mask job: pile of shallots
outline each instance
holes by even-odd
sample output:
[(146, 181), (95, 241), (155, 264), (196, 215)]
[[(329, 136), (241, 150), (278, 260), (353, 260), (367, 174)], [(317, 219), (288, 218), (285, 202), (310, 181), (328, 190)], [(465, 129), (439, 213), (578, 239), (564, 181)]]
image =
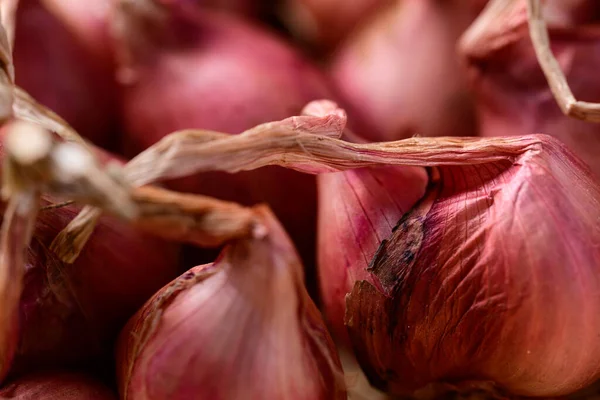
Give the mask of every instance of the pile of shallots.
[(210, 0), (0, 0), (0, 152), (2, 217), (0, 231), (0, 399), (161, 400), (526, 399), (595, 399), (600, 393), (600, 106), (600, 2), (589, 0)]

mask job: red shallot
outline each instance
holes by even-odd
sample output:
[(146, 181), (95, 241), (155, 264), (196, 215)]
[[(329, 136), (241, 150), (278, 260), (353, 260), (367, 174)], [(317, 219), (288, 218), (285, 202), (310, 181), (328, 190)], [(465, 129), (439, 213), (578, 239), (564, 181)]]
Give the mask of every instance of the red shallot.
[(265, 236), (235, 242), (228, 246), (214, 263), (193, 268), (160, 290), (130, 321), (123, 331), (118, 346), (117, 372), (121, 397), (127, 400), (146, 399), (161, 400), (192, 399), (292, 399), (315, 400), (346, 399), (339, 358), (319, 313), (303, 286), (302, 266), (291, 243), (270, 212), (264, 207), (257, 210), (262, 216), (266, 227)]
[(367, 139), (379, 141), (394, 140), (415, 135), (426, 136), (460, 136), (475, 135), (475, 122), (473, 106), (455, 50), (456, 40), (477, 14), (481, 6), (477, 2), (420, 0), (400, 0), (381, 11), (350, 38), (340, 49), (332, 61), (331, 74), (340, 91), (340, 97), (350, 105), (350, 115), (357, 113), (361, 120), (373, 128), (360, 132)]

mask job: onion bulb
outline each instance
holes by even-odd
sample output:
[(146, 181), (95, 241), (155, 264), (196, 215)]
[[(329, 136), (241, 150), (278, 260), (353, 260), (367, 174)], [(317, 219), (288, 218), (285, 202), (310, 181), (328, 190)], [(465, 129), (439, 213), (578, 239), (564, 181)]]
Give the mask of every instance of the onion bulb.
[(41, 103), (62, 117), (82, 135), (100, 146), (111, 146), (116, 127), (116, 85), (114, 79), (112, 52), (110, 47), (106, 21), (111, 0), (96, 0), (90, 3), (59, 0), (20, 0), (16, 15), (16, 26), (14, 52), (14, 59), (16, 83)]
[(9, 383), (0, 388), (0, 398), (5, 399), (32, 400), (116, 400), (115, 395), (104, 385), (93, 378), (79, 373), (63, 372), (48, 372), (44, 373), (27, 375), (15, 381)]
[(267, 231), (265, 236), (235, 242), (227, 247), (214, 263), (193, 268), (157, 292), (128, 323), (120, 337), (117, 354), (117, 373), (121, 397), (126, 400), (147, 399), (279, 399), (296, 399), (315, 400), (346, 399), (339, 357), (317, 309), (303, 286), (302, 266), (291, 243), (270, 212), (264, 207), (257, 210), (263, 218)]
[(20, 337), (13, 369), (19, 371), (46, 366), (86, 364), (105, 356), (120, 328), (135, 311), (151, 294), (175, 276), (177, 269), (177, 246), (166, 243), (149, 235), (140, 233), (126, 224), (108, 216), (101, 218), (84, 250), (73, 264), (62, 263), (48, 247), (53, 239), (77, 213), (77, 208), (69, 206), (64, 208), (43, 210), (39, 213), (33, 240), (29, 249), (21, 303)]
[[(52, 206), (39, 211), (32, 240), (28, 249), (21, 297), (18, 328), (16, 332), (16, 354), (10, 370), (12, 374), (47, 367), (85, 365), (106, 358), (119, 331), (130, 316), (157, 290), (176, 276), (179, 246), (138, 231), (127, 224), (109, 216), (102, 216), (83, 251), (73, 264), (62, 263), (49, 247), (54, 238), (77, 214), (80, 208), (70, 205), (56, 208)], [(0, 373), (0, 380), (7, 374), (10, 360), (0, 360), (3, 369)], [(45, 198), (44, 206), (56, 203), (52, 198)], [(101, 156), (105, 161), (109, 156), (105, 153)], [(6, 132), (6, 124), (1, 133)]]
[[(115, 24), (115, 39), (120, 52), (119, 63), (122, 82), (122, 113), (125, 130), (125, 155), (133, 156), (175, 130), (193, 128), (217, 130), (226, 133), (237, 134), (258, 124), (283, 118), (298, 113), (306, 102), (329, 95), (325, 79), (316, 69), (286, 44), (268, 32), (235, 18), (203, 11), (188, 3), (186, 9), (179, 1), (169, 5), (149, 0), (122, 3)], [(315, 178), (274, 166), (259, 171), (236, 174), (209, 173), (169, 182), (168, 186), (176, 190), (203, 194), (248, 205), (267, 202), (290, 233), (306, 264), (314, 264), (316, 220), (316, 185)]]
[[(477, 101), (481, 136), (496, 136), (519, 135), (540, 132), (557, 137), (589, 164), (596, 175), (600, 176), (600, 160), (597, 156), (600, 145), (600, 126), (571, 118), (564, 115), (555, 101), (537, 60), (529, 35), (525, 1), (517, 1), (499, 13), (484, 13), (471, 30), (464, 35), (461, 45), (461, 53), (468, 67), (470, 84)], [(600, 102), (600, 80), (596, 78), (596, 72), (600, 64), (600, 34), (599, 26), (600, 7), (593, 1), (548, 1), (544, 3), (545, 18), (548, 25), (552, 50), (562, 69), (576, 98), (585, 101)]]
[[(489, 150), (490, 162), (482, 163), (484, 152), (478, 164), (431, 167), (429, 184), (423, 198), (406, 213), (404, 209), (423, 193), (423, 178), (414, 170), (395, 171), (374, 168), (322, 176), (320, 191), (320, 274), (331, 319), (343, 331), (341, 314), (358, 359), (372, 384), (391, 393), (404, 394), (445, 382), (493, 383), (500, 390), (520, 396), (557, 396), (571, 393), (600, 379), (600, 349), (597, 345), (597, 334), (600, 330), (600, 271), (600, 188), (587, 166), (556, 139), (540, 134), (536, 142), (511, 160), (493, 161), (502, 145)], [(423, 165), (435, 158), (422, 151)], [(535, 136), (519, 138), (524, 144)]]
[(417, 134), (421, 136), (467, 136), (476, 134), (473, 105), (455, 51), (456, 40), (473, 19), (482, 5), (475, 7), (473, 2), (442, 2), (430, 0), (403, 0), (383, 9), (350, 38), (339, 50), (331, 62), (331, 75), (339, 89), (341, 100), (347, 103), (351, 111), (372, 128), (361, 132), (365, 138), (377, 141), (396, 140)]

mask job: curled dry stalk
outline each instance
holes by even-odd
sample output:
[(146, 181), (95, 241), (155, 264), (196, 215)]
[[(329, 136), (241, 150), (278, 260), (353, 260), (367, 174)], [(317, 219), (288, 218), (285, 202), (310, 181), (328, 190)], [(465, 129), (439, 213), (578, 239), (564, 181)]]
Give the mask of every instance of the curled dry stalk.
[[(202, 196), (186, 195), (152, 187), (131, 188), (122, 177), (120, 166), (112, 165), (102, 168), (85, 148), (75, 143), (58, 141), (40, 126), (20, 121), (10, 126), (5, 141), (6, 156), (12, 161), (6, 168), (4, 184), (8, 191), (15, 191), (33, 184), (42, 192), (61, 198), (68, 198), (84, 204), (92, 205), (126, 220), (141, 229), (170, 240), (186, 241), (205, 247), (218, 246), (230, 240), (243, 237), (260, 236), (264, 234), (262, 227), (253, 211), (239, 205)], [(57, 249), (63, 254), (71, 254), (74, 247), (78, 249), (80, 237), (87, 237), (91, 224), (74, 225), (73, 234), (65, 237), (64, 247)]]
[(548, 29), (544, 20), (542, 12), (541, 0), (527, 0), (527, 6), (530, 36), (535, 50), (536, 56), (555, 98), (563, 113), (567, 116), (590, 122), (600, 122), (600, 104), (590, 102), (580, 101), (575, 98), (570, 88), (566, 78), (559, 64), (551, 50)]
[[(324, 173), (377, 165), (409, 165), (420, 166), (469, 165), (514, 159), (525, 152), (538, 149), (543, 144), (537, 136), (494, 138), (413, 138), (393, 142), (377, 143), (351, 143), (340, 139), (346, 124), (346, 114), (331, 101), (310, 102), (301, 115), (274, 122), (263, 124), (237, 135), (201, 130), (185, 130), (172, 133), (131, 160), (124, 168), (125, 180), (134, 185), (141, 185), (166, 179), (171, 179), (207, 171), (221, 171), (233, 173), (273, 165), (285, 167), (311, 174)], [(91, 227), (100, 214), (99, 210), (86, 208), (58, 235), (53, 244), (55, 250), (66, 263), (74, 260), (91, 232), (77, 229), (81, 226)], [(68, 244), (77, 243), (70, 254), (60, 254), (59, 250)]]

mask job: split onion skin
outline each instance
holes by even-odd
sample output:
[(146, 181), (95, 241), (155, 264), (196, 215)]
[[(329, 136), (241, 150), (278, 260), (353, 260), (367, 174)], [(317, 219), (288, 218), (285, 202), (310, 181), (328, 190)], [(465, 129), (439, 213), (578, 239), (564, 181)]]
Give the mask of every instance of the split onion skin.
[[(323, 193), (321, 198), (331, 203), (339, 202), (338, 211), (324, 209), (321, 214), (331, 230), (320, 243), (320, 271), (322, 284), (356, 277), (351, 292), (329, 291), (325, 304), (345, 304), (344, 322), (357, 357), (373, 385), (391, 393), (407, 394), (437, 383), (465, 381), (487, 383), (492, 382), (505, 392), (515, 395), (546, 397), (566, 395), (588, 386), (600, 377), (600, 349), (596, 345), (600, 322), (596, 306), (600, 297), (600, 251), (596, 245), (600, 240), (600, 189), (587, 165), (557, 140), (547, 135), (536, 135), (542, 142), (515, 160), (470, 166), (440, 167), (423, 198), (390, 229), (386, 216), (392, 220), (400, 213), (385, 193), (399, 184), (391, 180), (375, 193), (359, 191), (368, 210), (380, 207), (378, 219), (370, 219), (376, 230), (384, 226), (389, 234), (362, 234), (353, 221), (365, 219), (363, 206), (335, 193)], [(345, 258), (326, 254), (345, 233), (354, 232), (355, 253), (380, 247), (372, 257)]]
[(387, 237), (400, 218), (414, 206), (425, 193), (428, 182), (428, 177), (424, 167), (392, 167), (366, 168), (337, 173), (323, 174), (318, 177), (319, 197), (318, 252), (320, 290), (325, 314), (335, 337), (349, 347), (350, 343), (344, 323), (346, 305), (345, 297), (357, 280), (369, 280), (367, 269), (382, 240)]

